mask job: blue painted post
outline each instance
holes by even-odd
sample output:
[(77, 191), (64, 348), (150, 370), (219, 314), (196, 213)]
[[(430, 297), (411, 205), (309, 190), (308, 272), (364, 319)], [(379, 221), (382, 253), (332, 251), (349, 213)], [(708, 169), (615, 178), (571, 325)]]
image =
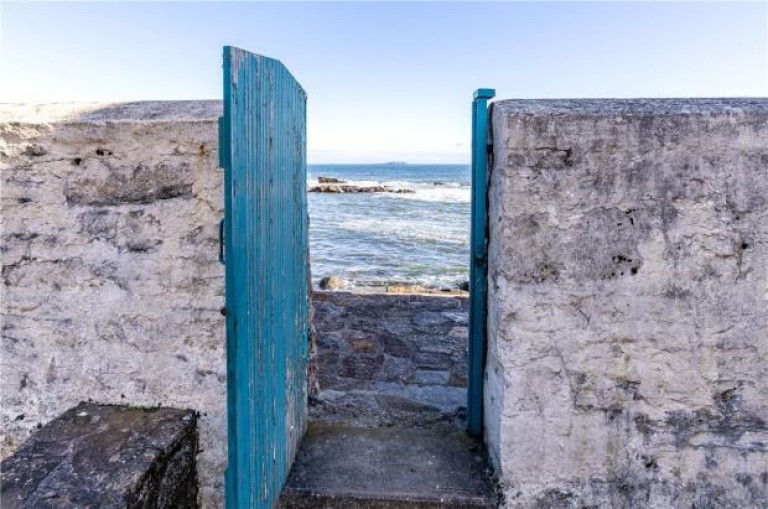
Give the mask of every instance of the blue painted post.
[(495, 89), (479, 89), (475, 91), (472, 106), (472, 186), (471, 209), (470, 282), (470, 300), (468, 362), (467, 432), (472, 436), (481, 436), (483, 429), (483, 389), (486, 346), (487, 274), (487, 240), (488, 130), (488, 100), (495, 96)]

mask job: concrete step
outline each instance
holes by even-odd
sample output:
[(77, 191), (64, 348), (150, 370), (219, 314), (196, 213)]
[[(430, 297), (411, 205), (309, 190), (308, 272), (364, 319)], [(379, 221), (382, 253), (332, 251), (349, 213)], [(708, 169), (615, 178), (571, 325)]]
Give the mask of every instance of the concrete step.
[(460, 430), (432, 430), (401, 428), (366, 428), (337, 423), (315, 422), (310, 424), (282, 494), (281, 501), (282, 508), (384, 509), (449, 507), (457, 508), (497, 507), (497, 498), (491, 481), (482, 443), (472, 439)]

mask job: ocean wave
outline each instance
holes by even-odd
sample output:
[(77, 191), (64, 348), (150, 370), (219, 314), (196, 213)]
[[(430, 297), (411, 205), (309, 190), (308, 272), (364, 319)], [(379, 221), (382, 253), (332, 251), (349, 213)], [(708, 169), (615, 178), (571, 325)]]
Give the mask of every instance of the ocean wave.
[[(432, 202), (455, 203), (470, 203), (471, 189), (467, 184), (456, 182), (423, 182), (356, 180), (349, 180), (344, 183), (353, 186), (367, 187), (372, 186), (384, 186), (395, 190), (402, 189), (411, 189), (415, 193), (385, 194), (387, 196), (394, 196), (405, 199)], [(318, 185), (318, 179), (308, 179), (307, 186), (314, 186)]]
[(469, 188), (465, 187), (437, 187), (430, 189), (416, 189), (414, 194), (400, 194), (396, 196), (399, 198), (431, 202), (452, 203), (469, 203), (471, 198), (471, 193)]
[[(466, 188), (470, 187), (470, 183), (461, 181), (418, 180), (391, 180), (387, 179), (383, 180), (363, 179), (338, 179), (342, 183), (352, 185), (382, 185), (396, 187), (425, 188), (439, 187), (460, 188)], [(307, 178), (307, 185), (315, 185), (319, 184), (319, 178)]]
[[(341, 179), (344, 184), (355, 186), (377, 186), (384, 185), (383, 182), (374, 180), (347, 180)], [(307, 185), (310, 186), (319, 185), (319, 179), (315, 178), (307, 179)]]
[(346, 217), (333, 226), (339, 230), (352, 233), (366, 234), (383, 239), (396, 239), (413, 242), (423, 245), (434, 244), (446, 244), (458, 246), (468, 246), (468, 225), (442, 225), (437, 221), (433, 223), (426, 221), (417, 222), (410, 218), (395, 218), (391, 217), (385, 220), (380, 217)]

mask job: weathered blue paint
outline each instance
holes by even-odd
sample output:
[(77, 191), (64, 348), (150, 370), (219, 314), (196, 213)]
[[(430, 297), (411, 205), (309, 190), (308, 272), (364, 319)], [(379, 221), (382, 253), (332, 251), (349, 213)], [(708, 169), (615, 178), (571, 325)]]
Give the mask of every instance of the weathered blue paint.
[(309, 334), (308, 294), (308, 226), (306, 192), (306, 94), (286, 68), (278, 61), (231, 47), (224, 47), (224, 114), (220, 124), (221, 158), (225, 173), (225, 211), (224, 240), (226, 283), (228, 406), (228, 460), (226, 491), (228, 508), (269, 508), (275, 506), (306, 424), (308, 344)]
[(481, 436), (483, 429), (483, 389), (486, 348), (487, 268), (487, 199), (488, 171), (488, 100), (495, 96), (495, 89), (478, 89), (474, 94), (472, 106), (472, 171), (470, 273), (470, 298), (468, 372), (467, 430), (471, 436)]
[(218, 255), (218, 259), (221, 264), (225, 264), (224, 251), (224, 235), (225, 219), (223, 219), (219, 222), (218, 233), (219, 246)]

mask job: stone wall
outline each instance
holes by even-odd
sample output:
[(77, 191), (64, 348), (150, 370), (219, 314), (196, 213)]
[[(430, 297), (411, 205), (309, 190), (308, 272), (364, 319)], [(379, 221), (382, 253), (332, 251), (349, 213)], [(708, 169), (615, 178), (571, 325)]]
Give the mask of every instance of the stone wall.
[[(489, 343), (486, 390), (486, 437), (511, 507), (710, 507), (764, 507), (768, 498), (768, 228), (768, 106), (765, 101), (503, 101), (493, 111), (494, 164), (490, 198)], [(217, 168), (216, 101), (111, 105), (23, 107), (0, 106), (0, 170), (2, 282), (2, 454), (7, 457), (33, 430), (80, 401), (189, 408), (200, 411), (199, 499), (205, 507), (222, 507), (226, 443), (223, 269), (217, 262), (217, 224), (222, 215), (221, 171)], [(460, 415), (465, 389), (466, 302), (463, 298), (318, 293), (316, 315), (319, 393), (314, 417), (352, 419), (367, 412), (373, 423)]]
[(0, 148), (2, 215), (2, 387), (3, 403), (0, 410), (3, 456), (14, 450), (32, 431), (80, 401), (89, 399), (102, 403), (189, 408), (200, 411), (199, 498), (205, 507), (223, 506), (223, 480), (226, 457), (226, 384), (223, 268), (217, 261), (217, 224), (223, 213), (222, 175), (217, 166), (217, 132), (218, 102), (169, 102), (109, 105), (0, 106)]
[[(189, 408), (199, 412), (200, 451), (198, 455), (199, 499), (203, 507), (223, 507), (223, 484), (226, 461), (226, 384), (224, 307), (224, 271), (217, 259), (217, 225), (223, 214), (222, 171), (218, 168), (216, 120), (221, 111), (219, 102), (161, 102), (109, 105), (0, 106), (0, 170), (2, 285), (2, 406), (0, 410), (0, 436), (3, 458), (14, 452), (29, 434), (84, 399), (100, 403)], [(466, 298), (451, 296), (389, 295), (319, 292), (315, 295), (319, 385), (321, 391), (312, 410), (314, 417), (385, 425), (405, 421), (417, 424), (454, 423), (464, 405), (466, 378)]]
[(487, 441), (503, 482), (509, 507), (764, 507), (768, 506), (768, 126), (768, 100), (690, 100), (578, 101), (501, 101), (492, 106), (493, 161), (490, 196), (489, 345), (485, 399)]
[(424, 426), (441, 422), (454, 423), (462, 417), (466, 404), (467, 366), (467, 297), (417, 294), (359, 293), (318, 291), (313, 294), (317, 378), (319, 392), (311, 408), (312, 418), (378, 425), (404, 424)]

